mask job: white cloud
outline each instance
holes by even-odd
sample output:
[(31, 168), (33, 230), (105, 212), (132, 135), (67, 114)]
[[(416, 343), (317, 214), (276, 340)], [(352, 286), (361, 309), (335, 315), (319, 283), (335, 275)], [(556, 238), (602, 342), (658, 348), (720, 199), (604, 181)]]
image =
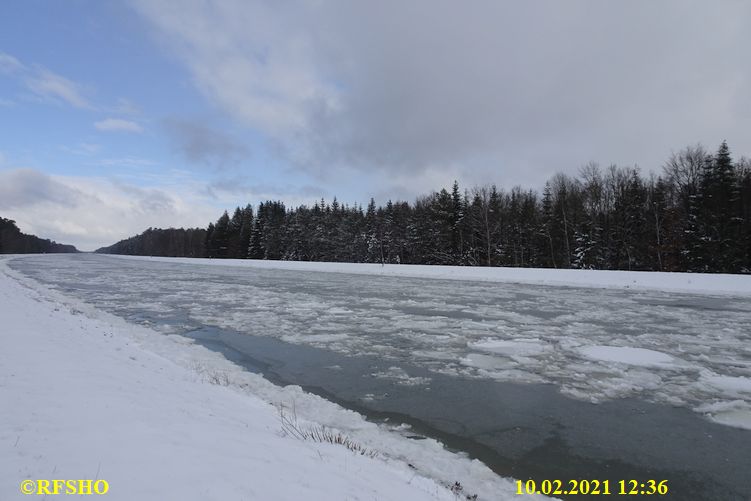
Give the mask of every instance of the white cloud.
[(33, 169), (23, 168), (0, 172), (0, 210), (22, 209), (40, 205), (49, 205), (59, 207), (74, 207), (82, 198), (83, 194), (72, 188), (55, 180), (53, 177)]
[(171, 118), (164, 121), (164, 127), (173, 146), (186, 160), (194, 164), (200, 164), (220, 169), (229, 165), (236, 164), (249, 155), (248, 149), (241, 143), (231, 136), (221, 131), (216, 130), (201, 123), (182, 119)]
[(100, 178), (88, 178), (69, 176), (52, 176), (33, 169), (17, 169), (8, 171), (0, 171), (0, 212), (4, 216), (16, 220), (23, 231), (63, 243), (76, 245), (80, 250), (92, 250), (144, 231), (147, 227), (204, 227), (211, 221), (217, 218), (220, 212), (207, 197), (199, 192), (199, 188), (190, 184), (160, 188), (145, 188), (126, 183)]
[(109, 158), (100, 159), (97, 163), (99, 165), (109, 167), (151, 167), (157, 165), (155, 161), (145, 158), (130, 156), (125, 157)]
[(140, 108), (136, 104), (129, 100), (124, 98), (118, 98), (117, 105), (112, 109), (113, 113), (121, 114), (126, 115), (137, 115), (141, 113)]
[(751, 64), (743, 48), (751, 45), (751, 33), (743, 22), (751, 13), (751, 6), (740, 2), (722, 2), (723, 7), (681, 1), (609, 3), (586, 1), (499, 2), (491, 0), (462, 4), (444, 0), (361, 2), (248, 2), (244, 0), (138, 0), (137, 8), (189, 69), (198, 88), (229, 115), (279, 141), (289, 156), (322, 177), (341, 167), (367, 172), (377, 169), (391, 173), (451, 172), (459, 166), (469, 181), (540, 184), (552, 170), (575, 171), (588, 160), (642, 165), (645, 169), (658, 168), (672, 149), (700, 141), (712, 144), (726, 137), (737, 150), (751, 151), (751, 140), (741, 132), (751, 128), (751, 112), (745, 88), (751, 85)]
[(26, 79), (27, 87), (38, 96), (53, 101), (61, 101), (77, 108), (88, 109), (94, 108), (83, 96), (79, 85), (72, 81), (62, 76), (42, 68), (34, 70)]
[[(83, 95), (80, 85), (66, 78), (43, 67), (35, 65), (31, 67), (24, 64), (9, 54), (0, 52), (0, 72), (9, 75), (13, 75), (21, 81), (26, 88), (39, 98), (54, 102), (63, 102), (77, 108), (88, 109), (94, 108)], [(0, 106), (10, 106), (14, 102), (0, 99)]]
[(84, 156), (93, 156), (101, 150), (101, 145), (93, 143), (82, 142), (75, 146), (61, 146), (62, 150), (75, 155)]
[(10, 74), (25, 69), (24, 65), (16, 58), (6, 53), (0, 52), (0, 73)]
[(297, 6), (276, 3), (233, 1), (224, 2), (190, 2), (178, 5), (172, 2), (160, 2), (142, 1), (137, 3), (141, 11), (164, 33), (192, 71), (198, 86), (205, 94), (245, 122), (265, 130), (280, 134), (305, 128), (309, 125), (308, 107), (327, 110), (336, 106), (335, 86), (325, 82), (315, 67), (306, 30), (288, 30), (289, 16), (295, 17), (294, 23), (305, 23), (304, 15), (308, 13), (307, 4), (301, 6), (298, 19)]
[(144, 132), (143, 131), (142, 127), (137, 123), (133, 121), (114, 118), (107, 118), (103, 120), (95, 122), (94, 126), (99, 130), (104, 131), (118, 131), (138, 133)]

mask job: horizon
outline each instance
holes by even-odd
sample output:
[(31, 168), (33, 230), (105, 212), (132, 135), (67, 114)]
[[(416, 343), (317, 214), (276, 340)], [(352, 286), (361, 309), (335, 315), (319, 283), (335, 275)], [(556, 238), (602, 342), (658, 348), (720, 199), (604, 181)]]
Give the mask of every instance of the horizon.
[(0, 23), (0, 115), (5, 133), (0, 140), (0, 216), (15, 220), (22, 231), (87, 251), (106, 246), (152, 227), (205, 227), (227, 209), (277, 199), (289, 206), (311, 205), (322, 198), (365, 207), (372, 196), (381, 205), (388, 199), (408, 201), (458, 182), (462, 189), (494, 184), (507, 190), (515, 186), (540, 192), (546, 180), (559, 171), (573, 177), (587, 163), (640, 168), (643, 174), (658, 173), (673, 151), (701, 142), (711, 154), (726, 139), (735, 160), (751, 152), (751, 100), (745, 91), (751, 83), (751, 64), (743, 53), (751, 38), (743, 23), (751, 12), (751, 6), (739, 3), (632, 2), (627, 5), (589, 1), (527, 5), (491, 2), (460, 6), (445, 2), (354, 4), (344, 2), (279, 4), (237, 1), (181, 2), (179, 10), (169, 0), (51, 3), (10, 0)]

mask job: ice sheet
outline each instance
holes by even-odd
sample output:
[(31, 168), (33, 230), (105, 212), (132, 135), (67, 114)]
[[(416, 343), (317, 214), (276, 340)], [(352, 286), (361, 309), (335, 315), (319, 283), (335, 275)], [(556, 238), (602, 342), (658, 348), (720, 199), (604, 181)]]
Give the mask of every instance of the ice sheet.
[[(518, 382), (554, 383), (565, 395), (592, 402), (629, 397), (696, 409), (705, 404), (751, 400), (748, 390), (751, 377), (751, 300), (745, 295), (686, 294), (670, 291), (571, 287), (353, 274), (310, 271), (300, 264), (299, 269), (278, 269), (281, 265), (214, 265), (211, 261), (130, 259), (86, 255), (29, 257), (12, 261), (10, 265), (60, 290), (135, 321), (147, 322), (163, 331), (176, 333), (206, 325), (283, 339), (343, 353), (374, 355), (398, 367), (400, 362), (413, 363), (444, 374)], [(690, 275), (693, 284), (713, 282), (704, 275)], [(434, 267), (439, 278), (444, 267)]]
[[(498, 476), (480, 462), (449, 451), (434, 439), (409, 440), (401, 436), (407, 429), (399, 423), (392, 428), (365, 421), (362, 416), (302, 390), (299, 386), (280, 387), (231, 363), (220, 355), (177, 335), (162, 335), (101, 311), (70, 297), (33, 284), (27, 289), (7, 276), (0, 256), (0, 313), (4, 322), (3, 349), (0, 353), (0, 401), (7, 403), (0, 426), (0, 499), (23, 499), (18, 487), (23, 479), (68, 478), (105, 478), (111, 485), (107, 498), (117, 501), (163, 499), (197, 500), (214, 499), (265, 499), (327, 501), (333, 499), (397, 499), (447, 501), (458, 499), (448, 488), (460, 480), (467, 494), (479, 494), (478, 499), (516, 500), (514, 481)], [(341, 445), (300, 440), (282, 432), (280, 409), (301, 429), (324, 426), (330, 433), (341, 434), (373, 454), (362, 455)], [(386, 376), (409, 382), (409, 376), (395, 369)], [(526, 496), (532, 500), (548, 499), (541, 496)]]
[(584, 346), (579, 349), (580, 353), (587, 358), (597, 361), (604, 362), (611, 362), (629, 365), (634, 365), (648, 367), (670, 367), (675, 365), (676, 360), (674, 357), (658, 351), (641, 348), (637, 348), (618, 346), (607, 346), (598, 345), (594, 346)]

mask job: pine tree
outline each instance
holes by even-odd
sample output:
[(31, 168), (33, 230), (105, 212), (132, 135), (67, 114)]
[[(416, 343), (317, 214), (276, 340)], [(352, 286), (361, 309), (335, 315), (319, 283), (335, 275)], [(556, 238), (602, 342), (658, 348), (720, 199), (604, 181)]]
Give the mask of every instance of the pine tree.
[(253, 218), (253, 209), (251, 205), (247, 203), (246, 208), (242, 209), (238, 242), (237, 247), (237, 253), (236, 257), (244, 259), (248, 257), (248, 252), (254, 219)]
[(227, 253), (226, 257), (233, 258), (239, 258), (244, 257), (245, 249), (241, 249), (240, 234), (242, 227), (243, 211), (237, 206), (228, 224), (227, 239)]
[(215, 230), (215, 227), (213, 223), (209, 223), (206, 232), (204, 245), (205, 249), (205, 255), (210, 258), (215, 257), (216, 250), (214, 246), (214, 239), (213, 235)]
[(364, 261), (373, 263), (378, 262), (382, 262), (383, 258), (383, 252), (381, 246), (381, 241), (379, 235), (379, 225), (377, 219), (376, 207), (374, 199), (371, 197), (365, 216), (365, 240), (367, 243), (367, 255)]
[(626, 269), (644, 269), (644, 256), (642, 251), (646, 226), (645, 207), (646, 193), (637, 169), (633, 169), (624, 196), (623, 218), (621, 230), (621, 242), (626, 253), (627, 259)]
[(738, 209), (739, 191), (732, 161), (727, 143), (723, 141), (714, 157), (708, 158), (703, 169), (700, 187), (690, 214), (690, 237), (688, 250), (693, 254), (692, 267), (695, 271), (716, 272), (732, 272), (740, 268), (740, 258), (736, 240), (739, 235), (739, 213)]
[(266, 216), (266, 209), (265, 205), (262, 201), (258, 207), (250, 234), (248, 249), (248, 258), (253, 259), (263, 259), (265, 252), (265, 245), (263, 231), (263, 227)]
[(557, 268), (555, 246), (553, 238), (553, 230), (555, 226), (555, 219), (553, 213), (553, 199), (550, 184), (546, 182), (543, 193), (542, 210), (542, 218), (541, 233), (545, 242), (542, 246), (547, 247), (549, 253), (542, 254), (549, 256), (549, 262), (546, 258), (543, 262), (547, 261), (548, 267)]
[(739, 254), (740, 265), (739, 271), (743, 273), (751, 273), (751, 159), (743, 158), (738, 162), (736, 171), (737, 179), (737, 184), (739, 188), (739, 208), (738, 212), (739, 216), (740, 236), (737, 244), (740, 249)]
[(226, 210), (216, 223), (212, 235), (212, 242), (211, 247), (214, 252), (214, 257), (220, 258), (224, 258), (228, 257), (228, 245), (230, 221), (227, 211)]
[(464, 250), (464, 235), (462, 231), (462, 222), (464, 215), (464, 208), (458, 182), (455, 180), (452, 187), (451, 198), (451, 216), (450, 220), (451, 228), (451, 247), (452, 261), (456, 263), (461, 261)]

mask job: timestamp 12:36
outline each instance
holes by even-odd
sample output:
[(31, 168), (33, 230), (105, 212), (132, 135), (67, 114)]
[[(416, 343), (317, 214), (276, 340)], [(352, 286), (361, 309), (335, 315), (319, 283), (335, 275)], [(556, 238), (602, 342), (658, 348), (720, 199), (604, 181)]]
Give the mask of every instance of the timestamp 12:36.
[(516, 494), (570, 495), (666, 495), (668, 491), (668, 481), (651, 479), (643, 481), (633, 480), (620, 480), (611, 484), (611, 480), (573, 480), (563, 481), (558, 479), (537, 481), (531, 479), (526, 481), (516, 480), (517, 489)]

